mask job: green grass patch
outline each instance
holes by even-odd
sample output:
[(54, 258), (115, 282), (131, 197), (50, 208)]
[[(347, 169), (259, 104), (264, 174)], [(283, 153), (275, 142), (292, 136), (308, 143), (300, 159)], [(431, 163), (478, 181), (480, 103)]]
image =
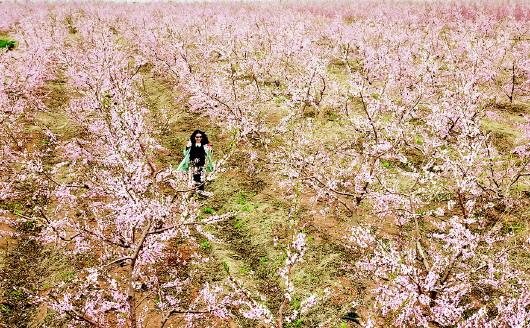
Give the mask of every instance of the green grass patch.
[(423, 137), (419, 135), (415, 135), (413, 138), (415, 143), (419, 145), (423, 145), (424, 143)]
[(526, 230), (526, 226), (524, 222), (508, 222), (503, 225), (503, 232), (508, 233), (518, 234)]
[(240, 192), (236, 193), (233, 199), (233, 203), (237, 206), (234, 207), (239, 211), (246, 212), (250, 212), (254, 211), (257, 207), (256, 203), (251, 202), (251, 199), (255, 194), (251, 192), (238, 191)]
[(75, 272), (71, 271), (62, 271), (64, 272), (60, 272), (60, 280), (64, 282), (72, 282), (75, 277)]
[(518, 118), (515, 118), (508, 114), (503, 113), (503, 118), (507, 118), (507, 120), (499, 120), (501, 121), (493, 120), (488, 118), (484, 118), (481, 123), (481, 127), (486, 131), (492, 134), (494, 145), (500, 150), (510, 150), (514, 147), (515, 141), (521, 136), (521, 132), (516, 126), (518, 123)]
[(234, 222), (233, 227), (238, 230), (241, 230), (245, 228), (245, 223), (249, 220), (244, 218), (238, 217), (234, 220)]
[(382, 167), (386, 169), (388, 169), (392, 168), (392, 164), (390, 162), (386, 161), (382, 161), (380, 162)]
[(284, 325), (286, 326), (284, 327), (289, 328), (293, 328), (302, 327), (303, 325), (303, 320), (301, 319), (297, 319), (293, 321)]
[(235, 196), (235, 198), (234, 200), (236, 204), (242, 205), (246, 205), (249, 201), (254, 195), (253, 193), (243, 191), (239, 191)]
[(209, 207), (205, 207), (204, 209), (203, 207), (203, 213), (206, 214), (215, 214), (215, 210), (213, 208)]
[[(60, 137), (66, 138), (70, 138), (78, 135), (79, 131), (74, 123), (70, 121), (67, 114), (58, 110), (53, 112), (39, 112), (35, 114), (35, 125), (28, 127), (28, 132), (37, 131), (42, 131), (44, 127), (49, 128), (52, 132)], [(43, 136), (40, 143), (44, 146), (48, 144), (50, 140)]]
[(11, 40), (7, 39), (0, 39), (0, 48), (7, 48), (9, 50), (14, 49), (16, 45), (16, 41)]
[(206, 240), (202, 240), (199, 244), (201, 249), (204, 250), (209, 250), (213, 247), (212, 246), (209, 240), (205, 239)]
[(252, 271), (252, 270), (249, 264), (244, 264), (239, 267), (239, 273), (243, 275), (247, 275), (251, 273)]

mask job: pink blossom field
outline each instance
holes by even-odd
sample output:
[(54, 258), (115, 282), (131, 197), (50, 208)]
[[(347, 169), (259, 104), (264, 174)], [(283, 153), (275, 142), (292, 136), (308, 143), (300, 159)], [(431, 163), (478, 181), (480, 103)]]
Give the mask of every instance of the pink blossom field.
[[(362, 1), (191, 2), (114, 3), (106, 2), (0, 2), (0, 322), (2, 327), (277, 327), (432, 327), (530, 327), (530, 4), (522, 1)], [(196, 191), (187, 174), (178, 170), (189, 135), (197, 128), (208, 134), (215, 164), (205, 183), (206, 195)]]

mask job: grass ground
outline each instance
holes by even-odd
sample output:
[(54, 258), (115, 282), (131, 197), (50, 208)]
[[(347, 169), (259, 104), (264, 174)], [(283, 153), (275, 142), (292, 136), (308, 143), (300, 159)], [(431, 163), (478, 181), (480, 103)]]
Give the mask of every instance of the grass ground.
[[(292, 205), (275, 186), (270, 173), (265, 171), (258, 174), (249, 173), (246, 160), (250, 151), (264, 152), (250, 143), (240, 144), (235, 150), (230, 147), (232, 133), (209, 122), (206, 116), (187, 112), (182, 104), (176, 104), (173, 95), (174, 91), (161, 80), (147, 74), (143, 82), (146, 99), (154, 120), (168, 123), (158, 136), (160, 143), (172, 151), (164, 161), (176, 165), (181, 157), (181, 150), (191, 132), (197, 128), (206, 131), (214, 147), (215, 157), (220, 158), (232, 151), (225, 166), (229, 169), (208, 185), (207, 190), (213, 191), (213, 196), (204, 201), (202, 209), (204, 215), (236, 213), (234, 217), (213, 228), (211, 232), (218, 238), (214, 241), (202, 240), (201, 246), (211, 259), (205, 274), (205, 279), (217, 280), (224, 266), (228, 266), (231, 275), (240, 281), (248, 288), (257, 294), (265, 295), (270, 309), (277, 310), (282, 299), (281, 286), (277, 271), (285, 259), (285, 246), (293, 236), (286, 219), (289, 215)], [(296, 296), (295, 303), (306, 297), (312, 292), (320, 292), (328, 287), (331, 295), (317, 308), (311, 322), (301, 323), (308, 327), (324, 321), (338, 312), (346, 313), (349, 309), (347, 300), (360, 291), (359, 287), (344, 283), (349, 272), (342, 263), (347, 262), (349, 252), (338, 236), (345, 223), (333, 224), (323, 217), (317, 218), (309, 214), (309, 205), (301, 203), (296, 212), (296, 223), (309, 234), (308, 249), (303, 267), (294, 279), (300, 291)], [(239, 318), (235, 323), (240, 327), (253, 327), (256, 323)], [(272, 237), (278, 238), (277, 243)]]

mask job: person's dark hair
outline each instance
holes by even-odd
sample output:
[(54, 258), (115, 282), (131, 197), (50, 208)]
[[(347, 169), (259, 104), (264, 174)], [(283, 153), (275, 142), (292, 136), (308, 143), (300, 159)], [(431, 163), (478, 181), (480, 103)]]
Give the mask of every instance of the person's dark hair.
[(201, 144), (204, 145), (209, 143), (208, 138), (205, 132), (204, 132), (200, 130), (195, 130), (190, 137), (190, 140), (192, 144), (195, 144), (195, 137), (197, 134), (201, 134), (202, 135)]

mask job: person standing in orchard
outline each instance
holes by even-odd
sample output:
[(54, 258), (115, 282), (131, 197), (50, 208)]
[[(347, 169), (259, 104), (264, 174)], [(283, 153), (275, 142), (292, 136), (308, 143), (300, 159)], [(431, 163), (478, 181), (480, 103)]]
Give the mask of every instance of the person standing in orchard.
[(206, 133), (200, 130), (195, 130), (191, 135), (183, 152), (184, 158), (178, 166), (177, 171), (184, 172), (189, 172), (190, 176), (190, 184), (192, 184), (198, 189), (198, 193), (201, 194), (208, 195), (204, 192), (204, 188), (206, 173), (213, 172), (212, 148), (208, 140)]

